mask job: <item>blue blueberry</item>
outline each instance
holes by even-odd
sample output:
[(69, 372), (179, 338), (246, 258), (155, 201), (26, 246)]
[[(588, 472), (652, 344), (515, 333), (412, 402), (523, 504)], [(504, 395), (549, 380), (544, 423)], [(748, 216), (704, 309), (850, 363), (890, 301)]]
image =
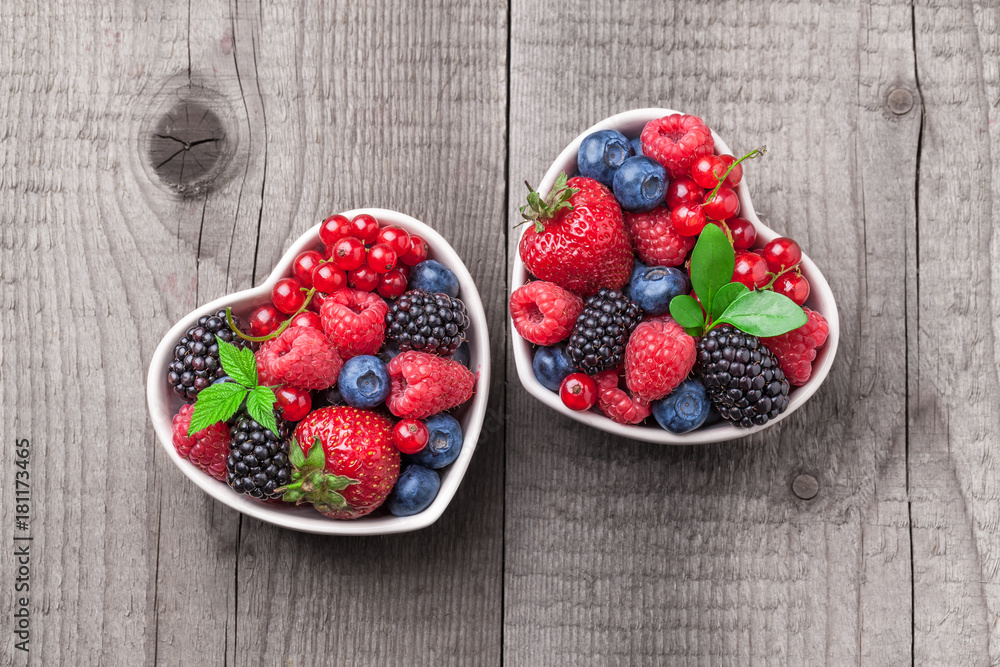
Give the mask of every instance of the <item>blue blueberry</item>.
[(536, 350), (532, 362), (533, 371), (541, 384), (551, 391), (558, 392), (563, 379), (576, 371), (572, 361), (562, 345), (556, 346), (540, 347)]
[(457, 361), (468, 368), (470, 361), (470, 350), (468, 342), (463, 342), (453, 354), (451, 358), (456, 361)]
[(437, 472), (420, 465), (407, 465), (403, 470), (386, 500), (385, 505), (390, 513), (399, 517), (415, 515), (423, 511), (433, 502), (440, 489), (440, 478)]
[(588, 135), (582, 142), (578, 153), (577, 164), (580, 175), (596, 180), (611, 188), (615, 173), (625, 160), (633, 155), (633, 150), (627, 138), (617, 130), (601, 130)]
[(459, 422), (449, 415), (441, 413), (424, 420), (429, 432), (429, 438), (427, 446), (417, 454), (407, 456), (409, 461), (434, 469), (440, 469), (452, 463), (458, 456), (462, 448), (464, 436)]
[(317, 409), (323, 407), (347, 405), (338, 387), (335, 385), (324, 390), (314, 392), (312, 402), (312, 409)]
[(613, 186), (614, 195), (624, 210), (634, 212), (649, 211), (663, 203), (669, 181), (665, 168), (650, 157), (636, 156), (626, 160), (614, 175)]
[(641, 137), (636, 137), (630, 140), (630, 144), (633, 149), (634, 155), (639, 156), (644, 155), (642, 150)]
[(394, 342), (388, 342), (378, 354), (377, 356), (384, 364), (388, 364), (394, 357), (398, 356), (401, 352), (395, 344)]
[(691, 289), (687, 273), (680, 269), (672, 267), (645, 267), (633, 271), (632, 277), (626, 289), (627, 296), (639, 305), (642, 310), (648, 314), (656, 316), (668, 313), (671, 299), (678, 295), (690, 293)]
[(452, 271), (436, 260), (425, 260), (414, 267), (410, 274), (408, 290), (421, 290), (432, 293), (443, 293), (456, 299), (459, 293), (459, 282), (457, 277)]
[(344, 399), (348, 405), (358, 408), (372, 408), (384, 402), (389, 393), (391, 385), (389, 375), (385, 365), (376, 356), (363, 355), (354, 357), (345, 362), (339, 375), (337, 385)]
[(683, 382), (666, 397), (660, 400), (654, 401), (651, 406), (653, 416), (662, 428), (673, 433), (679, 434), (688, 432), (698, 428), (704, 424), (711, 409), (711, 403), (708, 397), (706, 389), (696, 380), (690, 379)]

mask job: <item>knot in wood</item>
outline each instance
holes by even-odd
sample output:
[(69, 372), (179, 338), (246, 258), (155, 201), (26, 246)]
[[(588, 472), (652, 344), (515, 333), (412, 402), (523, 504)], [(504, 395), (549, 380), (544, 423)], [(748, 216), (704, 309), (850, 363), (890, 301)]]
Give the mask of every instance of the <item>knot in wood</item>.
[(792, 492), (799, 498), (805, 500), (809, 500), (813, 498), (818, 494), (819, 488), (819, 484), (814, 476), (807, 474), (801, 474), (796, 476), (792, 483)]
[(914, 105), (914, 99), (912, 93), (908, 90), (904, 88), (896, 88), (890, 92), (887, 98), (887, 103), (889, 108), (894, 114), (901, 115), (910, 111)]
[(164, 184), (183, 194), (191, 194), (206, 189), (223, 168), (223, 156), (226, 152), (226, 133), (219, 115), (202, 103), (190, 100), (180, 100), (155, 123), (149, 142), (149, 160), (153, 170)]

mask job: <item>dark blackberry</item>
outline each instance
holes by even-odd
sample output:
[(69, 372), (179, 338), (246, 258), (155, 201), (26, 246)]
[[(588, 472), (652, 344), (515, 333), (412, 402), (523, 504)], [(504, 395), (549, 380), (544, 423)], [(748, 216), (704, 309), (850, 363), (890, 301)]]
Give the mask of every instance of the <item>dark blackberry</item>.
[(737, 425), (748, 428), (755, 425), (763, 425), (783, 412), (788, 406), (789, 384), (775, 356), (758, 338), (740, 331), (729, 325), (723, 325), (712, 330), (698, 342), (696, 370), (707, 390), (713, 404), (723, 418)]
[(231, 429), (231, 441), (227, 461), (227, 483), (238, 492), (261, 500), (279, 497), (276, 489), (290, 483), (292, 470), (289, 455), (291, 429), (288, 422), (278, 417), (277, 421), (279, 433), (275, 434), (261, 425), (246, 413), (240, 413)]
[(386, 342), (394, 341), (399, 351), (415, 350), (449, 357), (463, 342), (465, 331), (471, 322), (463, 301), (441, 293), (431, 293), (418, 290), (412, 290), (405, 293), (391, 305), (386, 316)]
[[(216, 337), (241, 348), (246, 346), (245, 341), (237, 336), (228, 326), (225, 310), (223, 309), (212, 315), (202, 316), (194, 327), (190, 328), (175, 346), (173, 360), (168, 366), (167, 380), (174, 391), (188, 402), (194, 401), (200, 391), (226, 375), (221, 365)], [(234, 317), (238, 327), (239, 320)]]
[(586, 300), (584, 309), (578, 317), (568, 340), (566, 350), (576, 368), (589, 375), (620, 366), (623, 360), (626, 345), (629, 337), (641, 319), (641, 310), (637, 304), (629, 299), (619, 290), (603, 288)]

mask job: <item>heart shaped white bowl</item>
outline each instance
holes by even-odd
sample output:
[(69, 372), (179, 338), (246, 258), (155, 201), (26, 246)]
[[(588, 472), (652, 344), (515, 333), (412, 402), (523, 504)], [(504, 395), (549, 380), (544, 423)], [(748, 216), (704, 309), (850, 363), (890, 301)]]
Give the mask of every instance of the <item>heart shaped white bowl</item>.
[(440, 517), (457, 491), (474, 453), (486, 411), (490, 378), (490, 360), (486, 318), (480, 297), (472, 278), (460, 257), (442, 236), (425, 224), (405, 214), (383, 209), (367, 208), (344, 212), (348, 218), (364, 213), (372, 215), (383, 225), (396, 225), (423, 238), (430, 247), (429, 258), (438, 260), (457, 275), (460, 285), (460, 296), (472, 320), (467, 334), (470, 351), (470, 368), (478, 375), (475, 395), (452, 414), (462, 425), (464, 443), (460, 455), (451, 465), (441, 471), (441, 485), (438, 495), (429, 507), (419, 514), (403, 518), (383, 514), (347, 521), (327, 518), (307, 505), (265, 504), (235, 492), (226, 484), (212, 478), (178, 455), (172, 443), (172, 418), (184, 403), (167, 385), (166, 372), (177, 340), (202, 316), (230, 306), (244, 323), (253, 307), (269, 302), (272, 288), (277, 281), (291, 274), (291, 266), (296, 256), (304, 250), (321, 247), (318, 224), (300, 237), (288, 250), (263, 284), (216, 300), (194, 310), (174, 325), (157, 346), (148, 369), (147, 390), (148, 407), (157, 437), (170, 459), (195, 484), (215, 499), (243, 513), (269, 523), (293, 530), (330, 535), (379, 535), (412, 531), (429, 526)]
[[(804, 386), (791, 388), (789, 405), (785, 412), (764, 425), (746, 429), (722, 422), (684, 434), (673, 434), (655, 425), (623, 425), (615, 422), (595, 410), (579, 412), (566, 407), (555, 392), (550, 391), (537, 380), (532, 369), (532, 345), (518, 334), (511, 323), (511, 335), (517, 371), (522, 384), (528, 392), (553, 409), (577, 421), (618, 436), (656, 443), (676, 445), (704, 444), (738, 439), (770, 427), (795, 412), (814, 394), (829, 374), (839, 343), (839, 317), (833, 294), (825, 278), (811, 259), (803, 252), (801, 268), (811, 287), (811, 293), (806, 305), (824, 316), (829, 324), (829, 335), (826, 343), (818, 352), (810, 379)], [(668, 109), (651, 108), (632, 110), (607, 118), (583, 132), (563, 150), (548, 170), (537, 191), (546, 197), (560, 173), (575, 174), (579, 147), (584, 138), (596, 131), (614, 128), (630, 138), (638, 135), (649, 120), (680, 112)], [(745, 174), (737, 190), (740, 203), (740, 216), (752, 222), (757, 230), (757, 248), (780, 236), (758, 220), (747, 190), (747, 178)], [(515, 290), (527, 282), (528, 272), (518, 253), (514, 262), (511, 291)], [(713, 131), (716, 153), (733, 154), (725, 142)]]

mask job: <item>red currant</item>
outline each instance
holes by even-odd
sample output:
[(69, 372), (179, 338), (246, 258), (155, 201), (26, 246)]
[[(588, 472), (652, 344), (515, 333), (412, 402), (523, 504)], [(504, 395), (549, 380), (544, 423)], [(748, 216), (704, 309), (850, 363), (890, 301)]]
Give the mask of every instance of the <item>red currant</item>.
[(337, 267), (345, 271), (349, 271), (357, 268), (363, 264), (365, 259), (365, 247), (361, 240), (355, 237), (347, 237), (341, 239), (334, 244), (331, 249), (331, 258)]
[(666, 192), (665, 205), (668, 209), (672, 210), (683, 204), (690, 205), (700, 204), (703, 200), (705, 192), (694, 180), (688, 177), (680, 177), (671, 181)]
[(409, 250), (410, 246), (410, 237), (408, 233), (400, 227), (394, 226), (388, 226), (381, 229), (378, 234), (375, 243), (388, 245), (396, 253), (397, 257), (401, 256)]
[(326, 299), (327, 295), (321, 292), (317, 291), (313, 296), (307, 308), (311, 311), (318, 313), (321, 311), (322, 306)]
[(714, 155), (706, 155), (697, 159), (691, 166), (691, 178), (701, 187), (710, 190), (715, 188), (728, 165), (724, 166), (718, 156)]
[(320, 317), (316, 313), (306, 310), (294, 316), (290, 322), (289, 327), (294, 327), (298, 326), (312, 328), (322, 331), (323, 330)]
[(407, 283), (407, 278), (400, 269), (394, 269), (382, 275), (380, 278), (377, 290), (381, 296), (392, 299), (400, 296), (406, 291)]
[(293, 275), (304, 287), (309, 288), (313, 287), (312, 276), (313, 270), (323, 261), (323, 257), (319, 252), (312, 250), (308, 250), (298, 255), (294, 261), (292, 267), (292, 271)]
[(370, 292), (378, 286), (380, 276), (367, 265), (363, 265), (358, 268), (348, 272), (348, 281), (351, 286), (361, 291)]
[(809, 282), (805, 277), (798, 273), (789, 273), (781, 275), (777, 278), (773, 286), (774, 291), (789, 298), (798, 305), (802, 306), (808, 298), (811, 290)]
[(766, 261), (769, 270), (773, 273), (778, 273), (785, 269), (791, 268), (797, 265), (801, 262), (802, 255), (800, 246), (792, 239), (785, 237), (778, 237), (769, 242), (760, 253)]
[(302, 285), (296, 278), (286, 278), (277, 282), (272, 290), (272, 301), (277, 309), (286, 314), (293, 314), (299, 310), (305, 302), (306, 294), (302, 290)]
[(682, 204), (671, 211), (671, 221), (676, 232), (683, 236), (694, 236), (699, 235), (706, 223), (706, 216), (702, 206), (697, 204), (693, 205)]
[(281, 324), (284, 318), (280, 312), (271, 304), (265, 304), (253, 310), (250, 315), (248, 328), (250, 335), (255, 337), (268, 335), (274, 332)]
[(367, 261), (368, 266), (377, 273), (385, 273), (391, 270), (395, 266), (397, 257), (395, 252), (388, 245), (379, 243), (371, 247), (368, 252)]
[(426, 243), (421, 237), (414, 235), (410, 235), (410, 243), (409, 250), (401, 256), (402, 262), (410, 266), (414, 266), (426, 260), (429, 252), (429, 249)]
[(331, 293), (347, 287), (347, 277), (345, 272), (337, 267), (332, 263), (322, 263), (314, 269), (312, 277), (313, 284), (319, 292)]
[(347, 236), (351, 235), (351, 221), (343, 215), (333, 215), (324, 220), (320, 228), (319, 235), (321, 240), (325, 246), (331, 246), (337, 241)]
[(276, 405), (285, 420), (294, 422), (299, 421), (306, 417), (309, 413), (311, 409), (311, 397), (308, 391), (288, 385), (285, 385), (275, 389)]
[[(724, 187), (735, 188), (741, 181), (743, 173), (742, 164), (736, 164), (725, 178)], [(722, 168), (720, 172), (720, 176), (725, 173), (728, 168), (737, 160), (733, 155), (721, 155), (717, 157), (721, 161)]]
[(597, 400), (597, 387), (594, 379), (583, 373), (574, 373), (567, 376), (560, 385), (560, 396), (563, 403), (572, 410), (579, 411), (589, 410)]
[(743, 218), (732, 218), (725, 221), (731, 232), (733, 239), (733, 245), (735, 250), (747, 250), (752, 247), (756, 239), (756, 232), (755, 228), (751, 222)]
[(415, 454), (420, 452), (426, 447), (429, 440), (429, 431), (426, 426), (422, 421), (415, 419), (404, 419), (395, 425), (392, 432), (394, 444), (399, 451), (404, 454)]
[(352, 234), (367, 244), (375, 243), (379, 230), (379, 223), (373, 216), (366, 214), (360, 214), (351, 221)]
[(711, 197), (711, 192), (707, 193), (703, 204), (703, 209), (706, 216), (712, 219), (719, 220), (725, 220), (735, 216), (739, 211), (740, 207), (738, 197), (732, 189), (724, 187), (720, 187), (715, 196)]
[(735, 267), (732, 281), (742, 283), (752, 290), (758, 287), (762, 287), (768, 283), (767, 266), (764, 260), (758, 254), (750, 252), (742, 252), (735, 256)]

